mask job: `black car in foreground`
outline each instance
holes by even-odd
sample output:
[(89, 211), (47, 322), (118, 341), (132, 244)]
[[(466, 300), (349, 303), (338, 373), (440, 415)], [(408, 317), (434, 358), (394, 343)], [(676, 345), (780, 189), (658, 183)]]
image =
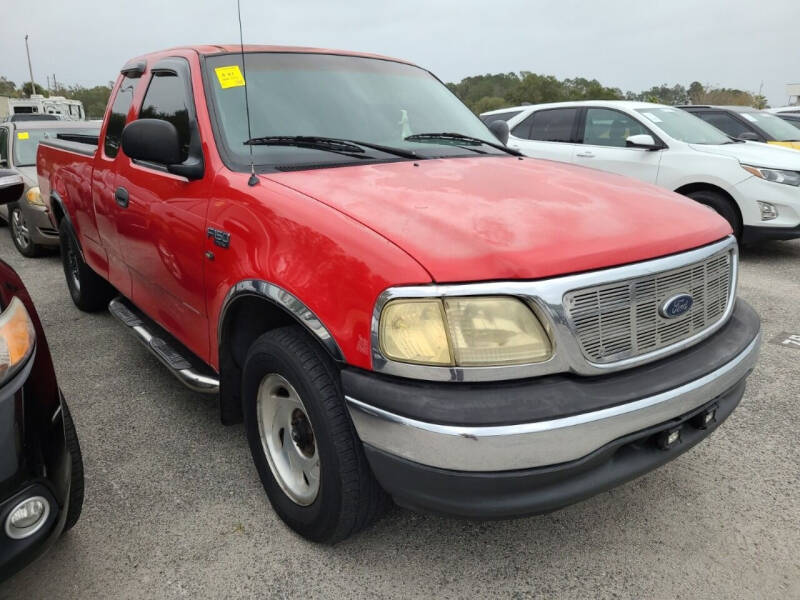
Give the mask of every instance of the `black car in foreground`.
[[(30, 297), (18, 275), (0, 259), (0, 582), (46, 551), (63, 532), (74, 526), (80, 516), (83, 500), (83, 463), (74, 425), (58, 385), (45, 336)], [(0, 203), (16, 200), (22, 192), (23, 180), (15, 171), (0, 170)]]

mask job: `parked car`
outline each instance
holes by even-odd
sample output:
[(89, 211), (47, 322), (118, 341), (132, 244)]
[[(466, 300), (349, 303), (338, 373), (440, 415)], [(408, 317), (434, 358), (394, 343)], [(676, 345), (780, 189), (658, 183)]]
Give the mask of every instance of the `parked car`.
[[(60, 535), (75, 525), (81, 513), (84, 486), (82, 457), (73, 421), (57, 383), (46, 339), (31, 299), (19, 277), (4, 261), (0, 260), (0, 583), (40, 555), (52, 545)], [(0, 169), (0, 203), (16, 200), (25, 184), (23, 179), (13, 171)]]
[(41, 198), (37, 181), (35, 164), (36, 152), (39, 141), (63, 135), (88, 135), (96, 138), (99, 132), (99, 122), (76, 122), (60, 121), (56, 123), (48, 121), (13, 121), (0, 124), (0, 167), (12, 167), (21, 174), (25, 182), (25, 187), (21, 196), (14, 202), (5, 206), (0, 206), (0, 218), (9, 224), (10, 234), (16, 248), (23, 256), (30, 257), (40, 256), (49, 249), (59, 247), (58, 231), (52, 226), (45, 203)]
[(761, 142), (783, 146), (800, 151), (800, 131), (784, 122), (778, 115), (765, 111), (743, 106), (723, 106), (689, 105), (679, 107), (702, 119), (732, 137), (741, 140)]
[(63, 120), (58, 115), (52, 114), (19, 113), (21, 114), (12, 115), (3, 120), (6, 122), (37, 121), (58, 121)]
[(786, 112), (776, 113), (780, 118), (794, 126), (800, 130), (800, 111), (796, 112), (790, 112)]
[(37, 162), (40, 186), (60, 233), (67, 285), (75, 306), (88, 311), (107, 307), (172, 373), (194, 390), (218, 395), (223, 423), (244, 422), (253, 460), (277, 515), (311, 541), (336, 542), (363, 528), (379, 515), (389, 495), (404, 506), (478, 518), (508, 517), (549, 511), (591, 496), (666, 463), (708, 436), (736, 408), (758, 353), (760, 318), (736, 293), (738, 257), (730, 226), (714, 212), (679, 195), (634, 180), (521, 156), (497, 142), (488, 129), (429, 72), (401, 60), (336, 51), (249, 45), (245, 53), (250, 120), (239, 45), (177, 48), (136, 58), (124, 66), (114, 87), (98, 146), (52, 139), (41, 142)]
[(737, 237), (746, 243), (767, 239), (788, 239), (800, 237), (800, 154), (788, 149), (735, 140), (702, 120), (677, 108), (656, 104), (621, 101), (585, 101), (528, 106), (507, 122), (511, 132), (507, 145), (532, 157), (551, 159), (613, 172), (660, 186), (687, 196), (714, 209), (729, 222)]

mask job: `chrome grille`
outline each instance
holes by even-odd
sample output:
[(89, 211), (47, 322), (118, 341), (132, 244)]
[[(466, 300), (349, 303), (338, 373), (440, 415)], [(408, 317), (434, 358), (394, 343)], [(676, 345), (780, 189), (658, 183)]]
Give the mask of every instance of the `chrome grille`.
[[(571, 291), (564, 296), (564, 304), (570, 326), (575, 334), (585, 357), (593, 363), (608, 363), (634, 357), (678, 343), (716, 324), (726, 313), (730, 296), (733, 274), (733, 252), (726, 250), (701, 261), (671, 270), (643, 277)], [(694, 298), (691, 308), (678, 318), (666, 319), (659, 314), (659, 306), (669, 298), (679, 293), (688, 293)]]

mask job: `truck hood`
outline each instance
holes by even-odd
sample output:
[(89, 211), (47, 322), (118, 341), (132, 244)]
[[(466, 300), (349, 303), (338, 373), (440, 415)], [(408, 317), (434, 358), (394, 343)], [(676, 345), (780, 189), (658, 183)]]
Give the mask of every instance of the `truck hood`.
[(26, 189), (30, 187), (38, 185), (38, 178), (36, 168), (35, 166), (25, 166), (21, 167), (17, 167), (17, 170), (26, 182)]
[(737, 159), (742, 163), (760, 167), (800, 171), (800, 154), (795, 150), (781, 146), (749, 141), (748, 142), (719, 145), (711, 145), (691, 144), (691, 148), (697, 151), (712, 154), (727, 156)]
[(632, 179), (557, 162), (509, 157), (477, 157), (400, 162), (275, 174), (269, 178), (331, 206), (385, 237), (417, 260), (437, 283), (509, 279), (535, 279), (620, 265), (688, 250), (720, 239), (731, 232), (728, 223), (707, 208), (677, 194)]

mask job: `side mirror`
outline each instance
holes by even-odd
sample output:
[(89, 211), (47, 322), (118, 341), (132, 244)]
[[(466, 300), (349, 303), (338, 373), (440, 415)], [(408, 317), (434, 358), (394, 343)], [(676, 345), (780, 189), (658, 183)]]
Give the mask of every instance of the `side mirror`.
[(506, 145), (508, 141), (510, 133), (510, 129), (508, 123), (503, 120), (496, 120), (489, 124), (488, 128), (493, 135), (504, 145)]
[(650, 150), (660, 150), (664, 146), (657, 144), (652, 136), (648, 134), (636, 134), (638, 135), (633, 135), (626, 138), (626, 147), (639, 148)]
[(167, 121), (158, 119), (137, 119), (124, 127), (121, 138), (122, 151), (131, 159), (151, 162), (167, 166), (182, 162), (180, 144), (178, 131), (173, 124)]
[(737, 136), (738, 139), (746, 141), (754, 141), (758, 142), (762, 139), (754, 132), (748, 131), (744, 131)]
[(24, 182), (21, 176), (16, 171), (8, 169), (0, 169), (0, 206), (18, 200), (21, 196), (24, 189)]

